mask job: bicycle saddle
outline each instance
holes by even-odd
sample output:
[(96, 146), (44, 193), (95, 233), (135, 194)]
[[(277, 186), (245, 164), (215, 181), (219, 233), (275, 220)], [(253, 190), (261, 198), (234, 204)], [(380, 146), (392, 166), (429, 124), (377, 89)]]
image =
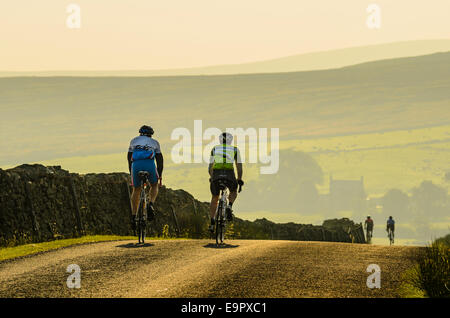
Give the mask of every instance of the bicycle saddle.
[(220, 190), (224, 190), (226, 187), (225, 180), (221, 179), (218, 180), (218, 185)]
[(139, 171), (138, 174), (141, 179), (147, 179), (149, 177), (149, 173), (146, 171)]

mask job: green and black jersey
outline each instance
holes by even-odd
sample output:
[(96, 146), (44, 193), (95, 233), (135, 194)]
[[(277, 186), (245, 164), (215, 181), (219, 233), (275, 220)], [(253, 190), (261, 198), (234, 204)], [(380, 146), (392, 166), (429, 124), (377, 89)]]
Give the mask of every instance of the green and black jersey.
[(210, 163), (213, 164), (212, 169), (215, 170), (232, 170), (234, 169), (233, 165), (235, 161), (241, 164), (241, 159), (239, 149), (233, 145), (221, 144), (223, 145), (218, 145), (213, 148), (211, 152)]

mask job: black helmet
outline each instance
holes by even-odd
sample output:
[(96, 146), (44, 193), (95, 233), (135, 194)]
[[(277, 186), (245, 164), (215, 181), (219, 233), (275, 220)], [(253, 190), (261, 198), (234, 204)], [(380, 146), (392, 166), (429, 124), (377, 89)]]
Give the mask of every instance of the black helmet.
[(233, 136), (229, 133), (228, 132), (224, 132), (220, 135), (220, 139), (221, 143), (231, 144), (232, 140), (233, 140)]
[(139, 130), (139, 132), (141, 135), (145, 135), (151, 137), (154, 133), (154, 131), (152, 127), (145, 125), (143, 125)]

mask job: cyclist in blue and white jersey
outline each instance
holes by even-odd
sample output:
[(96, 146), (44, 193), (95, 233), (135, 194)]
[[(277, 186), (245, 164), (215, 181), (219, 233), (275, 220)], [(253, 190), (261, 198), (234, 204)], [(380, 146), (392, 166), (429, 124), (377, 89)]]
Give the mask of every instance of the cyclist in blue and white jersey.
[(152, 127), (144, 125), (139, 130), (139, 135), (131, 140), (127, 156), (133, 189), (131, 197), (132, 211), (132, 218), (131, 223), (134, 229), (135, 223), (135, 218), (139, 203), (141, 188), (138, 172), (141, 171), (147, 171), (149, 174), (149, 181), (151, 185), (150, 194), (150, 201), (147, 207), (147, 216), (148, 220), (152, 220), (154, 217), (154, 204), (158, 194), (158, 190), (162, 185), (163, 160), (163, 156), (161, 152), (160, 146), (158, 141), (152, 138), (154, 131)]

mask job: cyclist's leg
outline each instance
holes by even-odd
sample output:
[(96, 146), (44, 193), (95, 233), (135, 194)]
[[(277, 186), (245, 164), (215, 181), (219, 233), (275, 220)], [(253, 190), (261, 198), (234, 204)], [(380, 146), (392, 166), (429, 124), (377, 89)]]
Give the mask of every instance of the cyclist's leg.
[(215, 216), (219, 199), (219, 195), (212, 195), (211, 199), (210, 208), (210, 216), (212, 220)]
[(230, 189), (230, 193), (228, 199), (230, 204), (233, 204), (237, 197), (237, 190), (231, 191)]
[(133, 187), (132, 196), (131, 194), (132, 211), (132, 215), (135, 216), (137, 212), (138, 207), (140, 198), (141, 188), (139, 187)]
[[(213, 178), (210, 183), (211, 200), (210, 205), (210, 211), (211, 227), (214, 223), (214, 219), (218, 204), (220, 191), (217, 180), (213, 180), (215, 179)], [(209, 228), (212, 229), (212, 228), (213, 227)]]
[(137, 180), (139, 180), (135, 186), (136, 187), (140, 186), (140, 181), (138, 175), (139, 171), (145, 171), (149, 173), (148, 180), (151, 185), (151, 193), (150, 200), (153, 204), (155, 202), (158, 191), (157, 183), (158, 181), (158, 175), (155, 164), (154, 160), (140, 160), (133, 162), (132, 166), (133, 178), (132, 176), (133, 184)]
[(159, 190), (158, 182), (158, 178), (159, 178), (156, 166), (154, 161), (152, 159), (149, 163), (148, 169), (149, 175), (149, 181), (151, 186), (150, 193), (150, 201), (152, 204), (155, 203)]
[(158, 192), (158, 185), (157, 183), (158, 179), (158, 175), (156, 170), (156, 166), (154, 160), (140, 160), (136, 162), (136, 166), (135, 171), (144, 171), (148, 172), (148, 178), (147, 182), (150, 183), (150, 191), (146, 191), (145, 196), (146, 194), (146, 204), (144, 207), (144, 211), (146, 212), (147, 220), (152, 221), (155, 215), (154, 212), (155, 212), (153, 204), (155, 202)]
[(139, 168), (140, 168), (138, 163), (133, 161), (132, 165), (131, 174), (131, 178), (133, 189), (131, 197), (132, 213), (133, 217), (134, 216), (136, 215), (139, 203), (141, 190), (140, 183), (139, 174), (138, 176)]
[(228, 205), (226, 209), (226, 212), (228, 221), (232, 221), (233, 219), (232, 206), (236, 199), (238, 194), (237, 192), (237, 188), (238, 186), (237, 181), (234, 175), (234, 170), (233, 172), (230, 176), (229, 180), (227, 180), (227, 186), (230, 191), (228, 198)]
[(226, 184), (226, 185), (230, 191), (228, 198), (228, 202), (229, 202), (231, 206), (235, 201), (237, 197), (238, 193), (237, 191), (238, 185), (237, 181), (234, 174), (234, 171), (231, 171), (229, 174)]

